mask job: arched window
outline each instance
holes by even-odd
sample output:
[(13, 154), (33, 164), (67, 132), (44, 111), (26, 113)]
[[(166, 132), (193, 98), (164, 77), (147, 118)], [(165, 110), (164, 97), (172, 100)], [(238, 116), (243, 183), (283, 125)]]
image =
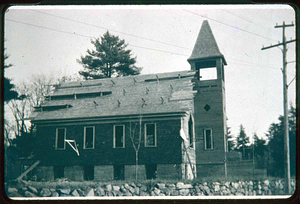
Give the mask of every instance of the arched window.
[(193, 122), (192, 117), (191, 115), (188, 123), (189, 134), (189, 138), (190, 146), (192, 148), (194, 148), (194, 141), (193, 126)]

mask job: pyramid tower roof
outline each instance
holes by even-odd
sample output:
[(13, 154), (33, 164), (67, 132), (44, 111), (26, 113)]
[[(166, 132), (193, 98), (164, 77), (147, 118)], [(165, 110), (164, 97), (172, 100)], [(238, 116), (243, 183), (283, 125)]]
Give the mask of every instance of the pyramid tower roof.
[(226, 61), (223, 55), (220, 51), (217, 44), (211, 29), (207, 20), (204, 20), (203, 22), (199, 33), (194, 47), (191, 55), (188, 59), (188, 61), (192, 61), (201, 59), (216, 58), (223, 58), (225, 66), (226, 65), (227, 65)]

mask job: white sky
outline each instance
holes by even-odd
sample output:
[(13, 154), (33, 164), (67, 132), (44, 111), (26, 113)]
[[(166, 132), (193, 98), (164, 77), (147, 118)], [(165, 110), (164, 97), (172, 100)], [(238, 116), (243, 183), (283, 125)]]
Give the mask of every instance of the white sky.
[[(112, 34), (117, 35), (127, 43), (137, 58), (137, 66), (143, 67), (142, 74), (178, 71), (191, 69), (186, 59), (190, 56), (203, 20), (208, 20), (220, 50), (228, 64), (225, 69), (226, 106), (228, 123), (234, 135), (238, 135), (240, 123), (244, 125), (247, 135), (251, 136), (255, 132), (262, 137), (272, 122), (278, 122), (277, 117), (283, 114), (282, 74), (280, 68), (282, 68), (282, 51), (277, 47), (261, 51), (262, 46), (268, 46), (282, 41), (282, 28), (274, 28), (277, 22), (280, 26), (285, 21), (287, 25), (295, 21), (295, 12), (291, 7), (282, 5), (254, 6), (222, 6), (218, 5), (208, 6), (192, 5), (188, 6), (68, 6), (52, 7), (48, 6), (22, 7), (10, 7), (5, 14), (5, 43), (6, 51), (10, 56), (7, 62), (15, 65), (4, 72), (6, 76), (12, 79), (14, 84), (29, 78), (34, 73), (52, 74), (56, 76), (69, 75), (75, 75), (84, 68), (75, 61), (82, 55), (85, 55), (87, 49), (93, 48), (90, 39), (99, 37), (108, 30)], [(295, 77), (295, 43), (289, 43), (287, 57), (288, 65), (288, 83)], [(289, 101), (295, 105), (295, 81), (289, 88)], [(287, 41), (295, 38), (295, 27), (287, 27), (286, 32)]]

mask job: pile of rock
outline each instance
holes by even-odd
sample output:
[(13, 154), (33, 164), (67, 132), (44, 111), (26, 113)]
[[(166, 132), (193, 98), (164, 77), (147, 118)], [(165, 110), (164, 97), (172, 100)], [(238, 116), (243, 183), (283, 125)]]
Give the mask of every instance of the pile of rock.
[[(275, 180), (273, 181), (266, 180), (262, 181), (256, 181), (220, 182), (207, 182), (191, 184), (186, 184), (182, 182), (172, 183), (169, 184), (161, 183), (142, 184), (128, 183), (117, 185), (107, 184), (103, 185), (99, 184), (97, 187), (87, 187), (86, 189), (76, 188), (45, 188), (37, 189), (34, 187), (29, 185), (19, 188), (20, 189), (10, 187), (6, 190), (8, 197), (82, 197), (105, 196), (211, 196), (215, 195), (238, 196), (272, 195), (284, 195), (284, 182), (281, 180)], [(294, 180), (290, 183), (294, 192), (295, 187), (295, 182)]]

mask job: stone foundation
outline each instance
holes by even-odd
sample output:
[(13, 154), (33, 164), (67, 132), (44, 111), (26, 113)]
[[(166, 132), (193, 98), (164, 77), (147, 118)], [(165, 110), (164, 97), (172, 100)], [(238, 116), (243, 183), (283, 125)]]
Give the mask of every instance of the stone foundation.
[(65, 177), (71, 180), (72, 181), (83, 181), (84, 179), (84, 171), (83, 166), (75, 165), (77, 166), (65, 166), (64, 171), (64, 177)]
[[(134, 165), (125, 165), (125, 179), (128, 180), (135, 180), (136, 176), (135, 173), (136, 175), (136, 166)], [(138, 165), (138, 179), (141, 180), (145, 180), (146, 178), (146, 172), (145, 165)]]
[(217, 175), (224, 175), (224, 164), (204, 164), (202, 165), (197, 165), (197, 178), (213, 177)]
[(103, 180), (113, 180), (114, 176), (114, 170), (112, 165), (100, 165), (98, 166), (94, 166), (94, 180), (98, 181)]
[(157, 167), (157, 179), (181, 179), (181, 164), (158, 164)]
[[(186, 175), (182, 173), (184, 165), (178, 164), (157, 164), (157, 173), (156, 175), (158, 179), (180, 179)], [(114, 165), (95, 165), (94, 168), (94, 181), (107, 181), (114, 180)], [(70, 181), (84, 181), (84, 166), (78, 165), (72, 166), (64, 166), (64, 179)], [(37, 181), (54, 181), (54, 170), (53, 166), (42, 166), (36, 168)], [(124, 180), (136, 180), (135, 169), (135, 165), (125, 165), (125, 171)], [(138, 180), (146, 180), (146, 165), (138, 165)], [(191, 170), (187, 173), (191, 174)], [(187, 165), (189, 171), (189, 165)], [(185, 176), (183, 179), (186, 179)]]
[(53, 166), (38, 166), (40, 167), (36, 167), (35, 171), (36, 175), (38, 181), (44, 180), (49, 181), (50, 179), (50, 181), (54, 180), (54, 175)]

